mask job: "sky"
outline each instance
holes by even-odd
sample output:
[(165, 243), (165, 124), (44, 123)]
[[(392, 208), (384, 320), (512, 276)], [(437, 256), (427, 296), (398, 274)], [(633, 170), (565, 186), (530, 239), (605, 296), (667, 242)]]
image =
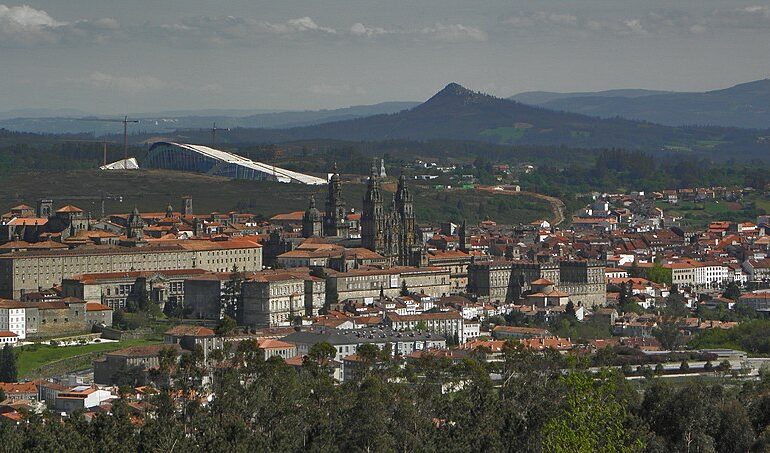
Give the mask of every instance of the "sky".
[(450, 82), (503, 97), (530, 90), (581, 91), (626, 88), (702, 91), (770, 77), (770, 1), (696, 0), (673, 1), (647, 0), (308, 0), (31, 0), (23, 4), (0, 0), (0, 111), (33, 108), (79, 109), (87, 112), (111, 114), (209, 108), (242, 109), (319, 109), (390, 101), (425, 100)]

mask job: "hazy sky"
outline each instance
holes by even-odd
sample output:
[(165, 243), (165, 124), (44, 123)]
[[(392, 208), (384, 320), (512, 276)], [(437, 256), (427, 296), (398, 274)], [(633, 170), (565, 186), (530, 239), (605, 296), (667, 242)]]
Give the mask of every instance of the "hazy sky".
[(310, 109), (397, 100), (423, 100), (451, 81), (503, 97), (527, 90), (573, 91), (618, 88), (643, 88), (700, 91), (767, 77), (770, 72), (770, 2), (715, 0), (660, 1), (656, 0), (310, 0), (31, 0), (26, 4), (0, 0), (0, 111), (21, 108), (75, 108), (93, 112), (113, 113), (203, 108)]

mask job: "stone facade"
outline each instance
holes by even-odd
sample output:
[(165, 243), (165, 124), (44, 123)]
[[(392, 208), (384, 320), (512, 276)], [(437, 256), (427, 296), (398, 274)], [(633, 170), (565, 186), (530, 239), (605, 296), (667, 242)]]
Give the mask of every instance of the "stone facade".
[(417, 241), (413, 198), (406, 184), (406, 177), (402, 174), (399, 180), (396, 192), (393, 198), (391, 209), (386, 211), (383, 205), (383, 196), (379, 179), (374, 167), (368, 180), (367, 191), (363, 201), (363, 207), (361, 219), (361, 237), (363, 247), (373, 251), (389, 259), (390, 264), (404, 266), (421, 264), (421, 248)]
[(468, 281), (468, 270), (471, 260), (470, 254), (460, 250), (444, 251), (437, 250), (437, 251), (428, 252), (428, 265), (434, 267), (440, 267), (449, 270), (450, 274), (451, 294), (463, 293), (467, 291)]
[(560, 290), (568, 294), (575, 305), (591, 307), (604, 304), (606, 300), (606, 277), (603, 263), (589, 261), (569, 261), (540, 263), (524, 261), (488, 261), (486, 262), (472, 263), (469, 269), (469, 287), (478, 297), (493, 301), (515, 302), (521, 300), (523, 294), (531, 289), (530, 283), (539, 279), (549, 280)]
[(0, 300), (0, 330), (8, 330), (18, 335), (18, 339), (48, 337), (52, 337), (89, 332), (95, 324), (103, 324), (108, 326), (112, 324), (112, 310), (100, 304), (89, 304), (84, 301), (73, 298), (66, 298), (61, 300), (42, 302), (22, 302), (11, 300)]
[(258, 271), (262, 269), (262, 248), (255, 238), (242, 237), (228, 240), (187, 240), (171, 241), (163, 245), (149, 245), (141, 247), (103, 246), (83, 246), (68, 250), (22, 251), (0, 255), (0, 297), (18, 298), (24, 293), (54, 286), (75, 275), (103, 272), (158, 271), (162, 270), (198, 268), (211, 271), (227, 272), (236, 264), (241, 271)]
[(208, 274), (189, 278), (184, 281), (184, 310), (187, 317), (198, 319), (219, 320), (221, 317), (221, 303), (225, 281), (230, 277), (226, 274), (210, 273)]
[(127, 300), (143, 286), (150, 298), (150, 300), (162, 307), (167, 303), (182, 303), (185, 295), (184, 286), (185, 279), (207, 273), (202, 269), (177, 269), (173, 270), (119, 272), (111, 273), (98, 273), (77, 275), (62, 281), (62, 294), (66, 297), (77, 297), (88, 302), (99, 303), (110, 307), (114, 310), (124, 308)]
[(436, 297), (447, 295), (451, 292), (450, 275), (449, 269), (434, 267), (421, 268), (404, 266), (385, 269), (369, 268), (354, 269), (348, 272), (330, 272), (327, 276), (327, 294), (338, 301), (379, 297), (380, 293), (388, 297), (399, 297), (404, 284), (409, 292)]
[(290, 325), (296, 316), (316, 316), (326, 303), (326, 284), (324, 279), (310, 275), (309, 269), (292, 271), (267, 271), (255, 274), (242, 284), (243, 324), (260, 328)]

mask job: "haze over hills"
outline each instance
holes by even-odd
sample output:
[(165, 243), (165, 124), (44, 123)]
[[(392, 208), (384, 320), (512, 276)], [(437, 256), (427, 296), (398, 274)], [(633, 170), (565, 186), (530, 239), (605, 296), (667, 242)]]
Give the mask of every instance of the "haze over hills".
[(396, 113), (288, 129), (234, 129), (227, 133), (226, 140), (233, 142), (270, 143), (312, 139), (328, 139), (369, 141), (401, 139), (418, 140), (456, 140), (508, 144), (537, 145), (559, 145), (590, 148), (603, 147), (622, 147), (634, 149), (660, 150), (664, 149), (713, 151), (725, 146), (746, 151), (768, 150), (768, 144), (758, 139), (759, 131), (723, 128), (678, 128), (616, 118), (603, 119), (577, 114), (544, 109), (471, 91), (453, 82), (419, 106)]
[[(312, 125), (327, 122), (344, 120), (380, 114), (393, 113), (419, 105), (417, 102), (384, 102), (379, 104), (354, 106), (337, 109), (327, 109), (312, 111), (287, 111), (208, 109), (128, 114), (130, 118), (139, 119), (140, 123), (131, 127), (136, 131), (147, 133), (164, 133), (176, 130), (189, 129), (210, 129), (215, 121), (220, 128), (286, 128)], [(0, 113), (0, 128), (16, 131), (43, 133), (93, 133), (97, 135), (116, 133), (121, 126), (114, 123), (104, 123), (82, 120), (87, 117), (122, 118), (114, 115), (94, 115), (76, 110), (61, 109), (57, 110), (37, 109), (27, 109)]]
[(551, 109), (584, 114), (604, 118), (610, 118), (618, 116), (629, 119), (648, 121), (671, 126), (694, 125), (709, 125), (763, 129), (770, 128), (770, 78), (736, 85), (725, 89), (703, 92), (658, 92), (643, 90), (615, 90), (590, 93), (567, 93), (529, 92), (517, 94), (509, 99)]
[(551, 102), (568, 98), (585, 97), (613, 97), (632, 98), (651, 95), (672, 93), (674, 92), (640, 89), (616, 89), (593, 92), (568, 92), (564, 93), (560, 92), (536, 91), (523, 92), (510, 97), (508, 99), (526, 104), (535, 105), (542, 105)]

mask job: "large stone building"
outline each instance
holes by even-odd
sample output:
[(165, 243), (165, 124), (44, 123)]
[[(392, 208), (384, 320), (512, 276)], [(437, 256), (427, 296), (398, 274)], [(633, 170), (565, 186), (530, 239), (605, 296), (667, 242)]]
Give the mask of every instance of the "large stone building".
[(367, 189), (363, 202), (363, 207), (361, 219), (361, 237), (363, 246), (389, 259), (390, 263), (396, 265), (419, 265), (423, 261), (421, 254), (422, 250), (417, 241), (413, 198), (407, 187), (404, 174), (400, 176), (396, 192), (392, 201), (391, 210), (385, 211), (383, 193), (375, 168), (373, 168), (368, 181)]
[(343, 272), (328, 271), (326, 276), (327, 286), (327, 295), (339, 302), (349, 299), (357, 299), (374, 298), (383, 295), (387, 297), (396, 297), (400, 295), (404, 286), (408, 292), (416, 294), (423, 294), (434, 297), (439, 297), (447, 295), (451, 292), (450, 273), (447, 269), (436, 267), (426, 267), (422, 268), (398, 266), (384, 269), (376, 268), (361, 268)]
[(451, 294), (463, 293), (467, 291), (468, 281), (468, 271), (471, 261), (471, 255), (465, 251), (459, 250), (434, 250), (427, 253), (428, 265), (434, 267), (440, 267), (449, 270), (450, 274)]
[(185, 294), (184, 281), (189, 278), (208, 273), (203, 269), (172, 269), (168, 270), (96, 273), (76, 275), (62, 281), (62, 296), (67, 297), (75, 297), (90, 302), (103, 304), (113, 309), (120, 309), (125, 307), (127, 301), (130, 297), (138, 295), (140, 290), (144, 290), (151, 301), (159, 305), (162, 309), (168, 303), (174, 305), (183, 303)]
[(473, 262), (469, 268), (469, 290), (481, 298), (493, 301), (516, 302), (521, 300), (527, 291), (531, 290), (531, 283), (539, 279), (549, 280), (560, 290), (568, 294), (575, 305), (590, 307), (606, 303), (606, 276), (603, 263), (592, 261), (563, 261), (558, 263), (552, 262), (506, 261), (498, 261)]
[(67, 205), (53, 212), (53, 204), (51, 200), (40, 200), (36, 214), (31, 207), (24, 205), (16, 206), (6, 215), (0, 228), (0, 242), (17, 241), (35, 242), (55, 237), (60, 240), (64, 240), (75, 235), (79, 232), (88, 229), (90, 220), (83, 210), (75, 206)]
[[(298, 268), (283, 270), (267, 270), (255, 273), (246, 273), (242, 275), (241, 290), (238, 323), (261, 328), (265, 327), (288, 326), (296, 316), (316, 316), (326, 303), (326, 283), (324, 279), (311, 274), (311, 270), (307, 268)], [(231, 278), (231, 273), (208, 273), (185, 279), (184, 307), (186, 316), (193, 318), (217, 320), (221, 318), (221, 302), (227, 281)]]
[(326, 303), (326, 283), (324, 279), (311, 275), (309, 269), (264, 271), (249, 277), (242, 285), (243, 324), (260, 328), (290, 325), (297, 316), (316, 316)]
[(178, 269), (202, 269), (210, 271), (225, 272), (236, 266), (243, 271), (258, 271), (262, 269), (262, 255), (261, 246), (255, 237), (244, 237), (197, 240), (176, 240), (162, 241), (138, 247), (87, 245), (66, 250), (60, 249), (15, 251), (0, 255), (0, 297), (19, 298), (24, 293), (54, 286), (73, 276), (83, 274), (110, 272), (156, 271)]
[(108, 326), (112, 324), (112, 310), (104, 305), (96, 303), (87, 303), (82, 300), (74, 298), (63, 298), (65, 299), (43, 302), (22, 302), (14, 300), (0, 300), (0, 331), (6, 330), (15, 333), (20, 340), (32, 337), (52, 337), (62, 335), (81, 333), (90, 331), (94, 325), (103, 325)]

